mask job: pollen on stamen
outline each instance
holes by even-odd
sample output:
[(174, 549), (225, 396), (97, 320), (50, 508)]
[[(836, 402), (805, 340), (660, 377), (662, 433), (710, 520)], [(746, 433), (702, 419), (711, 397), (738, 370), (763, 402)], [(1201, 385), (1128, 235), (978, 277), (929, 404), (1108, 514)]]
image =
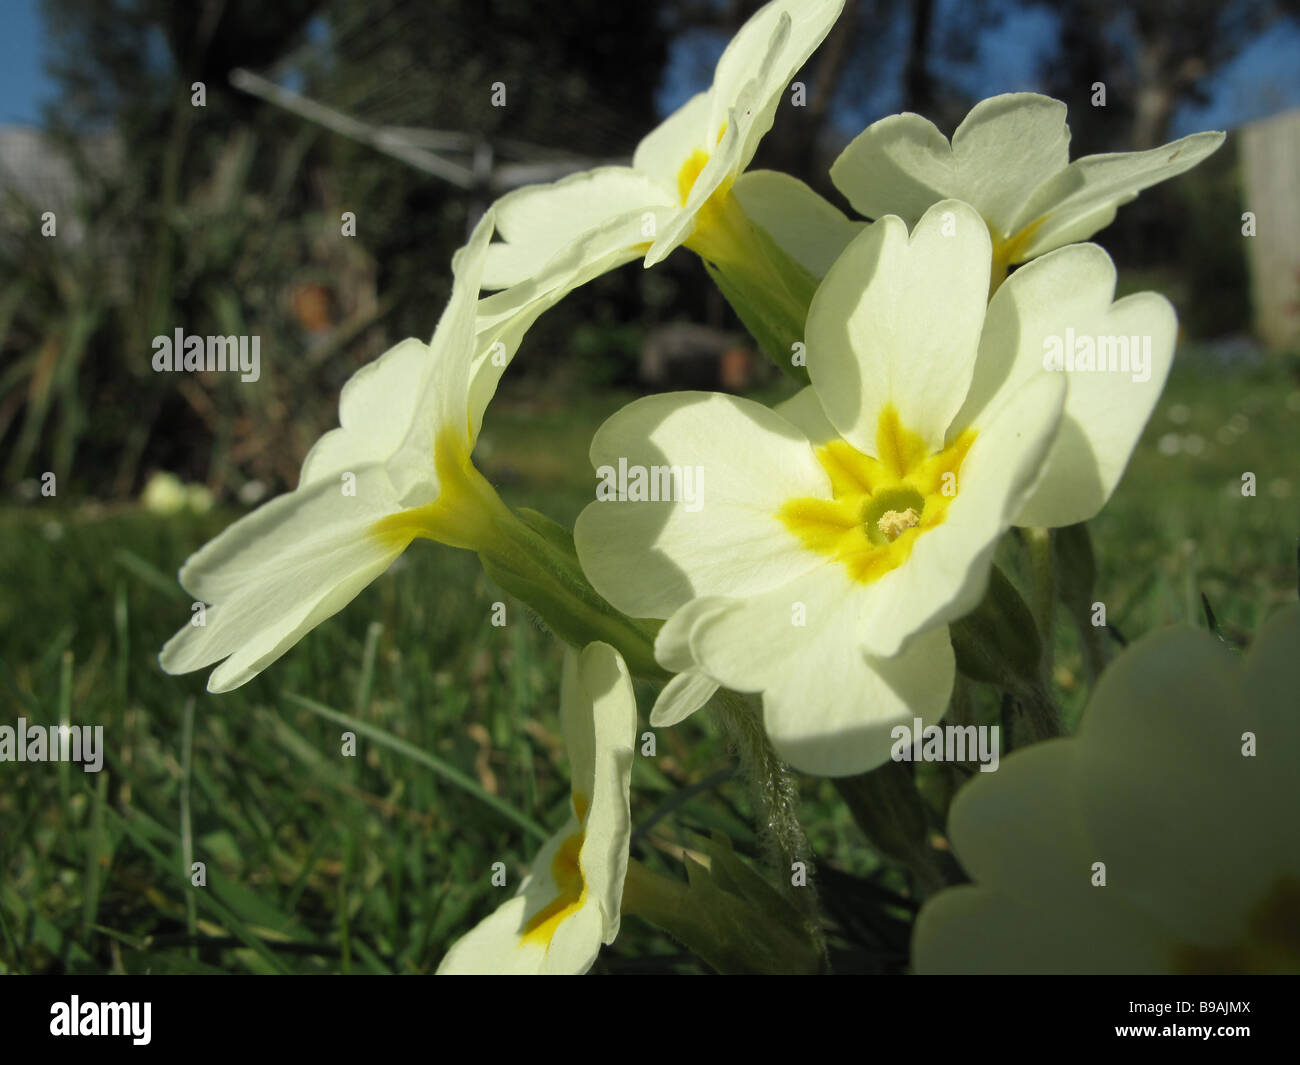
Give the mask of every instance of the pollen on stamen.
[(906, 530), (917, 526), (920, 522), (920, 515), (914, 508), (909, 507), (902, 511), (888, 510), (877, 520), (877, 527), (881, 534), (885, 536), (888, 541), (892, 542)]

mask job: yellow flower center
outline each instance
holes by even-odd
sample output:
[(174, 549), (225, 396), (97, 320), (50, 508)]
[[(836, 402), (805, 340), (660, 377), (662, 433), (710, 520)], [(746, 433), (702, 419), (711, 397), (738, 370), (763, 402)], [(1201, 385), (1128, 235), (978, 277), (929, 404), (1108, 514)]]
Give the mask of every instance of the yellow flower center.
[(910, 528), (916, 527), (920, 522), (920, 515), (914, 508), (908, 507), (903, 511), (887, 510), (876, 523), (879, 531), (892, 543), (903, 532)]
[[(750, 252), (751, 238), (748, 219), (731, 193), (735, 175), (728, 175), (696, 211), (693, 232), (684, 244), (703, 258), (714, 263), (743, 262), (752, 256)], [(679, 169), (677, 181), (680, 203), (685, 207), (698, 180), (711, 158), (711, 153), (696, 148)], [(724, 123), (718, 134), (716, 143), (720, 143), (728, 126)]]
[[(524, 927), (520, 945), (527, 943), (548, 948), (557, 930), (566, 919), (583, 907), (586, 897), (586, 884), (581, 868), (580, 857), (586, 834), (581, 829), (565, 838), (551, 862), (551, 876), (557, 888), (557, 896), (532, 916)], [(575, 813), (580, 823), (584, 822), (590, 803), (584, 795), (574, 792), (572, 797)]]
[(1242, 942), (1228, 947), (1212, 948), (1183, 945), (1175, 950), (1174, 967), (1178, 973), (1199, 975), (1216, 974), (1300, 974), (1300, 879), (1285, 876), (1278, 879), (1248, 915), (1246, 933)]
[(776, 516), (807, 548), (840, 561), (855, 580), (867, 585), (906, 562), (919, 536), (943, 522), (948, 508), (958, 492), (960, 467), (975, 438), (975, 430), (966, 430), (939, 453), (930, 454), (921, 436), (903, 427), (893, 405), (883, 408), (878, 420), (875, 458), (862, 453), (843, 440), (835, 440), (817, 449), (817, 456), (832, 482), (833, 499), (799, 498), (786, 502)]
[(378, 520), (370, 529), (370, 535), (386, 547), (401, 552), (416, 538), (432, 539), (450, 546), (477, 551), (490, 542), (502, 504), (491, 486), (473, 465), (468, 448), (455, 433), (444, 429), (436, 438), (433, 458), (438, 481), (438, 496), (433, 502), (394, 513)]

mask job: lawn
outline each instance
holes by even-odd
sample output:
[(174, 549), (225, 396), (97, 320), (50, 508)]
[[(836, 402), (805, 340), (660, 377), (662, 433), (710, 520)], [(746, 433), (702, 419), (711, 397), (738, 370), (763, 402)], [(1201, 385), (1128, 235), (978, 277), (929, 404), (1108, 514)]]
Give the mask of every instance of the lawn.
[[(0, 509), (0, 720), (103, 725), (107, 760), (97, 775), (66, 764), (0, 763), (0, 972), (282, 971), (429, 972), (449, 944), (513, 890), (543, 831), (563, 823), (567, 789), (556, 716), (561, 647), (486, 579), (467, 553), (420, 542), (341, 614), (319, 627), (265, 674), (235, 693), (210, 697), (203, 675), (169, 678), (156, 665), (157, 648), (189, 617), (190, 602), (173, 577), (182, 560), (236, 516), (233, 511), (160, 518), (133, 506), (70, 503), (57, 499)], [(1105, 604), (1114, 645), (1173, 622), (1204, 624), (1204, 594), (1226, 640), (1242, 646), (1272, 608), (1296, 595), (1296, 537), (1300, 524), (1300, 387), (1279, 362), (1226, 368), (1206, 349), (1180, 352), (1173, 376), (1116, 496), (1091, 528), (1099, 566), (1095, 598)], [(721, 832), (761, 867), (749, 794), (723, 738), (704, 715), (656, 734), (656, 756), (637, 759), (633, 781), (634, 857), (680, 876), (679, 855), (698, 833)], [(802, 779), (803, 808), (824, 905), (836, 918), (832, 955), (845, 970), (900, 971), (906, 962), (908, 882), (873, 852), (826, 781)], [(482, 467), (508, 500), (570, 523), (593, 491), (585, 449), (595, 426), (629, 397), (607, 393), (574, 401), (506, 394), (491, 410), (478, 452)], [(702, 971), (703, 967), (663, 935), (631, 919), (596, 971)], [(1086, 690), (1076, 633), (1061, 623), (1054, 676), (1064, 706), (1077, 715)], [(506, 865), (509, 889), (491, 886), (492, 863)], [(205, 863), (206, 886), (191, 887), (191, 862)], [(358, 736), (356, 757), (342, 754), (344, 731)], [(491, 624), (497, 601), (506, 601), (506, 625)], [(1242, 496), (1242, 475), (1254, 473), (1255, 495)], [(1002, 555), (1015, 567), (1016, 545), (1009, 541)]]

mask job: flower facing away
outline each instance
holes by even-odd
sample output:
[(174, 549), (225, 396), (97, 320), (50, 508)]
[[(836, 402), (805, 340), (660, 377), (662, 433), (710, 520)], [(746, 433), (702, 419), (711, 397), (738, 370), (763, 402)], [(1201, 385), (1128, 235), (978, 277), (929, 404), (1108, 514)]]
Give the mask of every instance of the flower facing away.
[[(798, 769), (826, 775), (861, 773), (887, 761), (893, 725), (942, 717), (951, 691), (955, 663), (946, 624), (973, 609), (984, 594), (996, 542), (1011, 524), (1068, 525), (1092, 517), (1110, 495), (1159, 394), (1172, 356), (1176, 322), (1167, 300), (1147, 292), (1112, 303), (1116, 273), (1107, 255), (1093, 244), (1059, 249), (1014, 274), (989, 303), (990, 236), (980, 216), (964, 203), (945, 200), (926, 212), (910, 235), (898, 217), (882, 218), (853, 240), (818, 289), (807, 320), (809, 387), (776, 411), (744, 399), (701, 392), (652, 396), (632, 403), (603, 424), (591, 444), (592, 464), (661, 471), (668, 490), (677, 471), (695, 470), (696, 498), (688, 505), (643, 492), (587, 505), (574, 530), (580, 560), (595, 589), (631, 617), (667, 618), (655, 645), (660, 664), (678, 674), (659, 697), (651, 722), (667, 725), (696, 710), (718, 685), (763, 695), (765, 726), (778, 752)], [(1074, 337), (1146, 337), (1151, 355), (1147, 379), (1075, 366), (1070, 373), (1045, 370), (1044, 349), (1069, 330)]]
[(561, 692), (561, 719), (572, 779), (572, 812), (567, 823), (542, 848), (515, 895), (453, 945), (438, 968), (439, 974), (581, 974), (591, 967), (602, 943), (612, 943), (618, 933), (630, 838), (630, 782), (637, 723), (631, 679), (621, 657), (608, 644), (591, 643), (580, 653), (570, 648), (566, 653)]
[[(772, 0), (745, 23), (717, 62), (712, 88), (693, 97), (640, 142), (630, 167), (612, 165), (578, 173), (554, 183), (524, 187), (503, 197), (495, 206), (500, 241), (489, 247), (483, 277), (485, 289), (504, 289), (529, 281), (538, 289), (565, 292), (604, 272), (643, 256), (647, 267), (656, 264), (682, 243), (714, 262), (731, 264), (738, 270), (754, 269), (754, 237), (732, 187), (751, 160), (763, 135), (769, 130), (786, 87), (830, 29), (843, 7), (843, 0)], [(810, 190), (799, 201), (805, 204), (813, 195)]]
[(1065, 245), (1085, 240), (1111, 223), (1119, 206), (1134, 199), (1141, 190), (1190, 170), (1224, 142), (1222, 132), (1200, 132), (1148, 151), (1092, 155), (1068, 162), (1069, 134), (1064, 103), (1032, 92), (994, 96), (975, 105), (955, 131), (951, 144), (929, 120), (910, 112), (884, 118), (872, 124), (846, 147), (831, 169), (831, 179), (858, 212), (870, 219), (894, 213), (912, 225), (935, 201), (951, 197), (969, 202), (985, 218), (993, 238), (993, 285), (1000, 283), (1008, 268)]
[(246, 683), (287, 651), (310, 630), (345, 606), (395, 560), (415, 537), (427, 537), (452, 546), (476, 549), (488, 532), (500, 500), (469, 462), (484, 410), (507, 360), (487, 357), (494, 345), (511, 339), (540, 312), (532, 307), (497, 321), (492, 331), (476, 333), (476, 300), (484, 252), (493, 230), (488, 214), (455, 260), (453, 292), (430, 345), (408, 338), (353, 375), (340, 397), (340, 426), (319, 439), (305, 459), (297, 488), (242, 518), (189, 558), (180, 571), (180, 584), (204, 606), (164, 647), (159, 660), (167, 673), (185, 673), (219, 663), (209, 679), (208, 690), (221, 693)]
[(1101, 677), (1076, 736), (1038, 744), (1010, 755), (996, 774), (975, 779), (959, 793), (949, 814), (952, 847), (975, 883), (940, 892), (921, 910), (913, 938), (914, 965), (920, 972), (1051, 972), (1300, 973), (1300, 793), (1295, 774), (1295, 753), (1300, 747), (1296, 694), (1300, 687), (1300, 606), (1291, 604), (1267, 621), (1244, 660), (1206, 632), (1181, 626), (1149, 635), (1126, 650)]

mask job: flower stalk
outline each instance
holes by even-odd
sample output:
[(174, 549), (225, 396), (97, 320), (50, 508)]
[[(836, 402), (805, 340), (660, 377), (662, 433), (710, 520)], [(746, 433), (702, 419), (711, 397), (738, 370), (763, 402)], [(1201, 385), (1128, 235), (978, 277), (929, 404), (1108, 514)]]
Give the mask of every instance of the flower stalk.
[(723, 841), (707, 843), (707, 866), (686, 855), (687, 883), (656, 873), (634, 859), (629, 861), (622, 897), (622, 914), (637, 916), (672, 936), (721, 974), (811, 974), (822, 970), (823, 951), (796, 910), (756, 874), (743, 865)]
[(767, 356), (785, 373), (801, 384), (810, 383), (805, 361), (794, 357), (805, 348), (804, 325), (818, 282), (747, 216), (737, 197), (728, 190), (714, 195), (686, 246), (700, 256), (710, 277)]
[(662, 682), (670, 678), (654, 659), (654, 636), (659, 623), (629, 618), (615, 609), (594, 590), (581, 569), (569, 531), (539, 513), (528, 510), (512, 511), (492, 492), (495, 501), (489, 534), (475, 547), (487, 574), (508, 592), (525, 602), (557, 637), (578, 648), (596, 640), (607, 643), (619, 651), (633, 675)]

